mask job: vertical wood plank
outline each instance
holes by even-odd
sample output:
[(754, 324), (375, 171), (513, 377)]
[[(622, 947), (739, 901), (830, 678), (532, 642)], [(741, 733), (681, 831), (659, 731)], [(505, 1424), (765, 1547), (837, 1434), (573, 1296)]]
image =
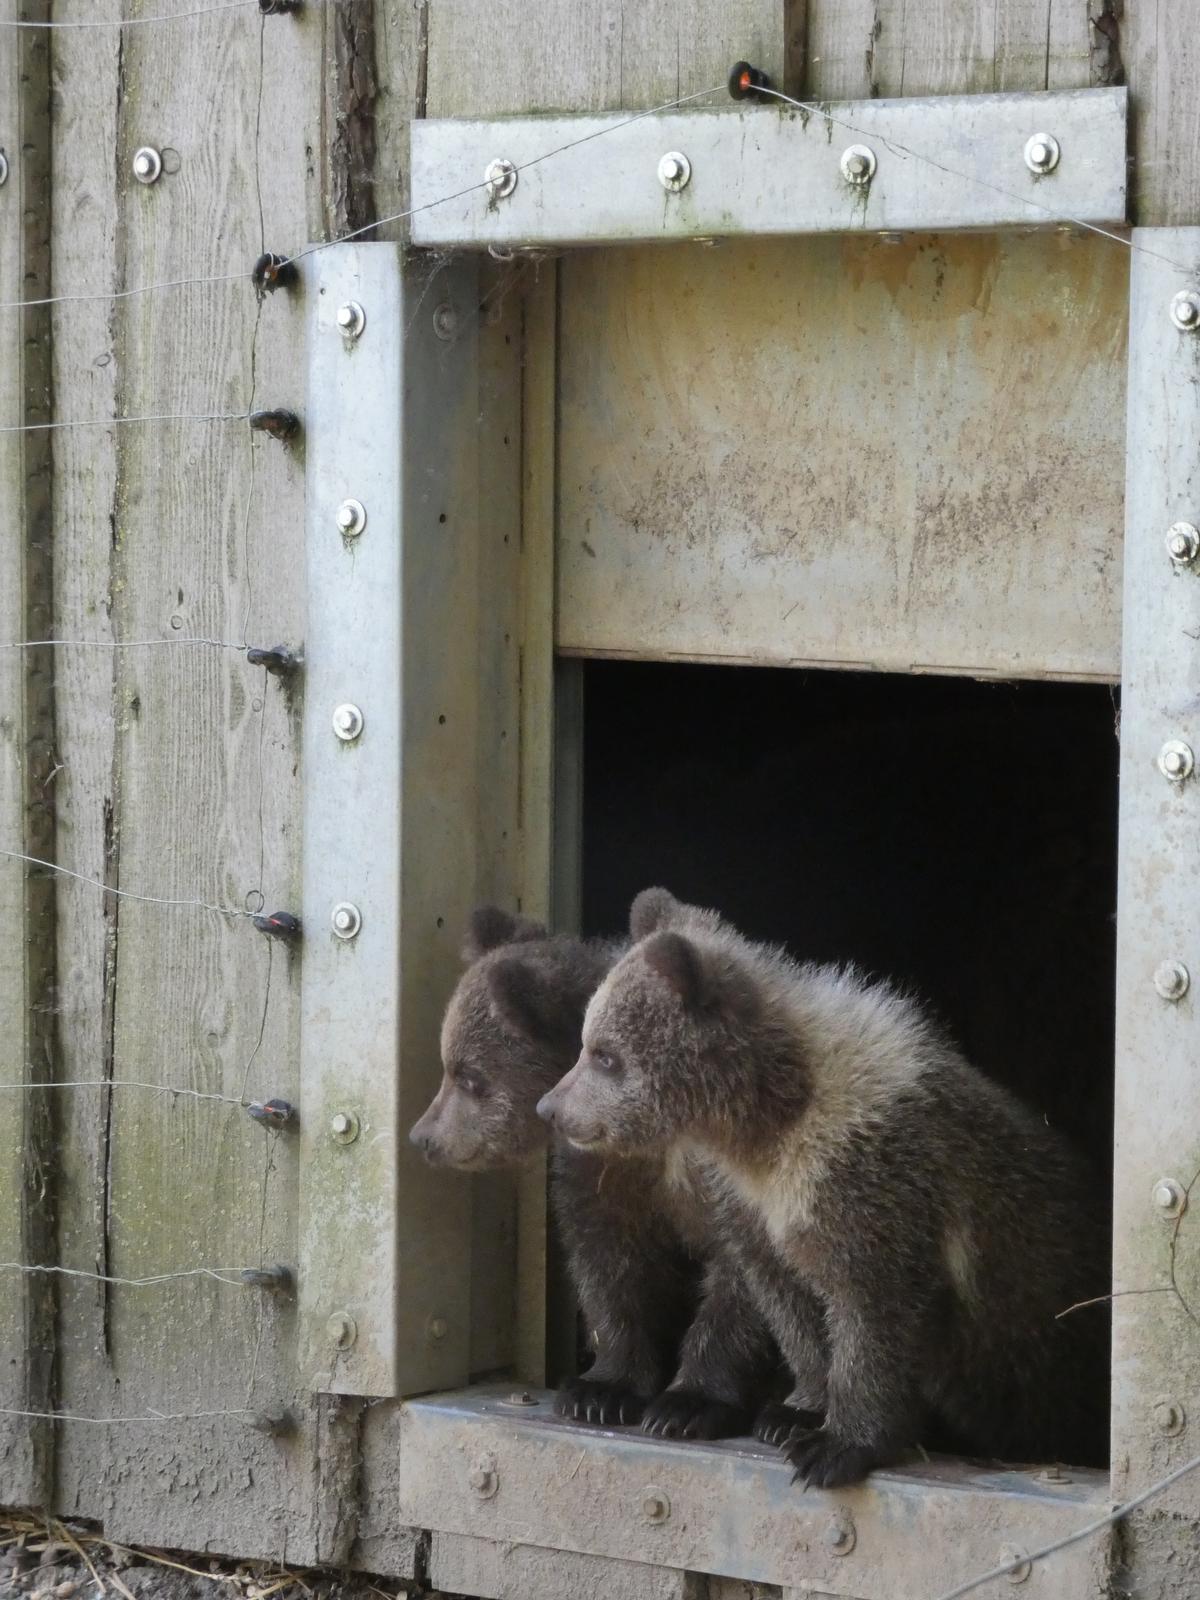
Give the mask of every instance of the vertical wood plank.
[[(474, 116), (533, 111), (576, 111), (649, 106), (725, 83), (730, 66), (739, 58), (755, 60), (780, 82), (784, 71), (785, 34), (781, 0), (701, 0), (682, 8), (670, 0), (601, 0), (585, 7), (564, 6), (557, 0), (507, 0), (482, 9), (476, 0), (437, 0), (430, 13), (428, 112), (435, 116)], [(480, 30), (487, 32), (487, 49), (479, 49)]]
[(1194, 157), (1200, 141), (1200, 44), (1191, 8), (1172, 4), (1126, 4), (1119, 22), (1119, 44), (1130, 88), (1133, 120), (1134, 184), (1134, 217), (1140, 226), (1189, 226), (1200, 221), (1200, 165)]

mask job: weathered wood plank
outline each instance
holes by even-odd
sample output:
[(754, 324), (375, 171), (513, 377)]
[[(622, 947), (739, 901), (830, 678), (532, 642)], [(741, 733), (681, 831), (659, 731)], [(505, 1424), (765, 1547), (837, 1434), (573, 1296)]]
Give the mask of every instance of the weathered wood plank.
[(1121, 53), (1130, 86), (1134, 121), (1134, 218), (1140, 226), (1189, 226), (1200, 221), (1200, 166), (1195, 153), (1200, 144), (1200, 52), (1193, 13), (1187, 5), (1125, 5), (1119, 33)]
[(573, 653), (835, 665), (883, 669), (1115, 678), (1119, 673), (1124, 320), (1128, 258), (1106, 242), (1053, 236), (882, 241), (815, 239), (698, 250), (576, 252), (562, 264), (557, 646)]
[[(127, 31), (122, 40), (121, 241), (128, 282), (241, 271), (244, 280), (122, 300), (117, 314), (124, 357), (123, 414), (239, 412), (260, 405), (302, 407), (303, 336), (299, 306), (283, 292), (257, 307), (247, 275), (262, 247), (291, 248), (307, 210), (307, 149), (318, 147), (320, 21), (237, 10)], [(303, 1423), (306, 1397), (296, 1391), (291, 1305), (254, 1289), (191, 1277), (149, 1288), (113, 1288), (110, 1320), (112, 1360), (126, 1414), (217, 1412), (197, 1421), (112, 1431), (101, 1497), (108, 1530), (119, 1537), (309, 1559), (316, 1551), (310, 1462), (298, 1438), (279, 1440), (247, 1428), (245, 1412), (291, 1410)], [(243, 908), (289, 909), (298, 896), (297, 708), (289, 694), (234, 649), (166, 648), (121, 653), (117, 671), (119, 810), (111, 871), (124, 889)], [(120, 638), (202, 635), (238, 644), (303, 641), (302, 472), (298, 455), (231, 422), (129, 426), (122, 430), (112, 625)], [(267, 945), (245, 919), (124, 901), (119, 924), (113, 1054), (115, 1075), (229, 1095), (296, 1097), (297, 975), (283, 948)], [(121, 1277), (216, 1266), (295, 1265), (295, 1144), (261, 1131), (236, 1106), (116, 1092), (111, 1116), (110, 1266)], [(131, 182), (128, 160), (141, 142), (164, 150), (165, 174), (150, 188)]]
[(642, 108), (724, 84), (730, 67), (739, 58), (755, 60), (780, 81), (784, 70), (785, 28), (781, 0), (700, 0), (682, 9), (671, 0), (605, 0), (583, 7), (561, 5), (560, 0), (509, 0), (483, 8), (474, 0), (437, 0), (430, 10), (428, 112), (432, 116), (482, 116), (518, 112)]

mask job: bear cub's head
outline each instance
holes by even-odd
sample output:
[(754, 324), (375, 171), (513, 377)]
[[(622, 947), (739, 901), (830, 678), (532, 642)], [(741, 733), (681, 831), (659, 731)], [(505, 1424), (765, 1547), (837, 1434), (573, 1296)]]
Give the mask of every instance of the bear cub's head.
[(487, 905), (473, 912), (462, 952), (467, 965), (447, 1006), (441, 1034), (442, 1083), (433, 1101), (409, 1133), (410, 1141), (433, 1163), (473, 1171), (518, 1165), (545, 1143), (548, 1131), (535, 1112), (538, 1099), (563, 1073), (578, 1053), (584, 1007), (603, 970), (580, 940), (550, 937), (541, 924)]
[(663, 1147), (677, 1137), (727, 1119), (737, 1095), (736, 1075), (759, 1007), (755, 983), (716, 913), (679, 902), (663, 888), (643, 890), (632, 904), (629, 927), (635, 945), (616, 963), (589, 1003), (584, 1020), (581, 1053), (575, 1067), (538, 1103), (538, 1113), (575, 1147), (613, 1154), (629, 1154)]

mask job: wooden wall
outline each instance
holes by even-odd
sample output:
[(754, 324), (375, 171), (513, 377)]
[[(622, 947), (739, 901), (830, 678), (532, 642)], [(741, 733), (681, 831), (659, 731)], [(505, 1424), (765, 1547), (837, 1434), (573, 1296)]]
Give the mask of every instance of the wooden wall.
[[(0, 310), (0, 428), (56, 419), (113, 425), (0, 435), (0, 645), (48, 635), (98, 644), (0, 653), (0, 848), (54, 853), (66, 869), (133, 894), (283, 910), (298, 902), (300, 705), (235, 649), (192, 646), (107, 650), (106, 642), (202, 636), (237, 645), (303, 642), (303, 457), (234, 421), (115, 422), (115, 418), (196, 416), (302, 403), (301, 308), (283, 293), (257, 304), (246, 277), (261, 248), (288, 251), (404, 207), (409, 118), (645, 106), (721, 83), (734, 57), (754, 58), (794, 91), (825, 98), (1076, 87), (1128, 77), (1134, 93), (1139, 221), (1200, 222), (1196, 66), (1186, 9), (1132, 0), (514, 0), (310, 1), (300, 16), (261, 17), (253, 4), (167, 23), (40, 33), (0, 27), (0, 143), (13, 169), (0, 194), (0, 300), (63, 295), (53, 312)], [(0, 1406), (97, 1418), (209, 1412), (180, 1422), (38, 1424), (0, 1414), (0, 1502), (48, 1498), (59, 1511), (102, 1518), (113, 1537), (411, 1571), (414, 1541), (395, 1525), (394, 1406), (314, 1402), (297, 1388), (293, 1318), (287, 1302), (194, 1276), (144, 1288), (7, 1275), (0, 1299)], [(0, 859), (0, 1079), (168, 1083), (219, 1095), (297, 1096), (298, 975), (294, 962), (237, 916), (122, 899)], [(293, 1144), (261, 1132), (237, 1106), (125, 1088), (0, 1095), (0, 1260), (41, 1259), (120, 1277), (294, 1260), (298, 1177)], [(552, 264), (532, 306), (527, 439), (546, 427), (546, 352), (553, 342)], [(187, 9), (169, 0), (54, 0), (60, 24)], [(527, 455), (526, 489), (546, 528), (553, 501), (544, 444)], [(168, 172), (150, 188), (131, 180), (130, 159), (143, 142), (164, 150)], [(49, 0), (0, 0), (0, 22), (49, 15)], [(229, 274), (238, 278), (116, 298), (144, 282)], [(276, 1438), (249, 1424), (285, 1409), (296, 1427)], [(39, 1355), (54, 1325), (54, 1361)]]

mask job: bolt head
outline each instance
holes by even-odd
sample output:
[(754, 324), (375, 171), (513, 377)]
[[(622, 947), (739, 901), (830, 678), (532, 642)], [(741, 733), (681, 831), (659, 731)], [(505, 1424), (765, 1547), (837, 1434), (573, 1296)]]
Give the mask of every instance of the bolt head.
[(331, 1128), (335, 1135), (343, 1135), (349, 1131), (351, 1126), (350, 1118), (344, 1113), (336, 1113), (331, 1120)]
[(1023, 1551), (1010, 1547), (1005, 1547), (1001, 1553), (1001, 1561), (1006, 1562), (1017, 1562), (1006, 1574), (1007, 1583), (1014, 1585), (1018, 1585), (1027, 1581), (1032, 1574), (1032, 1564)]
[(1185, 521), (1180, 521), (1171, 525), (1166, 536), (1166, 548), (1173, 562), (1183, 565), (1192, 563), (1200, 551), (1200, 531), (1192, 524)]
[(362, 919), (358, 908), (351, 903), (343, 902), (334, 907), (331, 916), (331, 927), (336, 936), (345, 940), (353, 939), (361, 929)]
[(1030, 171), (1038, 175), (1048, 173), (1057, 167), (1060, 156), (1060, 146), (1054, 136), (1045, 132), (1037, 132), (1027, 140), (1024, 151), (1025, 162)]
[(640, 1505), (641, 1515), (646, 1522), (653, 1524), (660, 1524), (668, 1520), (671, 1512), (671, 1506), (669, 1498), (665, 1492), (655, 1486), (648, 1486), (643, 1492)]
[(328, 1337), (338, 1349), (350, 1349), (357, 1339), (357, 1325), (353, 1317), (344, 1312), (337, 1312), (329, 1317), (326, 1326)]
[(454, 338), (457, 328), (457, 315), (453, 306), (448, 303), (443, 303), (435, 308), (433, 315), (433, 326), (436, 337), (448, 341)]
[(876, 169), (876, 158), (873, 151), (865, 145), (851, 145), (844, 150), (839, 163), (841, 174), (846, 181), (855, 185), (865, 186), (872, 178)]
[(836, 1518), (827, 1524), (823, 1533), (823, 1542), (832, 1553), (840, 1555), (848, 1554), (856, 1542), (854, 1530), (850, 1523), (840, 1518)]
[(365, 528), (367, 515), (362, 503), (353, 498), (347, 498), (339, 506), (335, 514), (336, 525), (344, 538), (357, 537)]
[(659, 161), (657, 171), (660, 184), (669, 192), (678, 192), (685, 188), (690, 181), (692, 169), (688, 157), (680, 151), (671, 151), (664, 154)]
[(516, 165), (508, 158), (497, 158), (490, 162), (485, 171), (484, 180), (493, 200), (506, 198), (514, 192), (518, 181), (518, 171)]
[(152, 147), (143, 147), (136, 151), (132, 160), (132, 169), (134, 177), (143, 184), (153, 184), (162, 172), (162, 161), (160, 153)]
[(332, 718), (333, 731), (338, 739), (344, 742), (352, 742), (361, 735), (364, 725), (363, 712), (353, 703), (345, 703), (335, 708)]
[(435, 1342), (439, 1342), (445, 1338), (448, 1331), (448, 1325), (444, 1318), (435, 1316), (428, 1322), (428, 1334), (430, 1339)]
[(1200, 291), (1193, 289), (1179, 291), (1173, 298), (1171, 304), (1171, 317), (1177, 327), (1185, 331), (1194, 331), (1200, 328)]
[(1169, 1001), (1178, 1001), (1187, 993), (1190, 982), (1190, 975), (1186, 966), (1176, 961), (1164, 961), (1156, 968), (1153, 980), (1155, 988), (1160, 997)]
[(1189, 745), (1179, 740), (1168, 740), (1161, 748), (1158, 760), (1159, 768), (1163, 775), (1173, 782), (1181, 782), (1190, 776), (1194, 768), (1194, 753)]
[(4, 153), (0, 151), (0, 186), (3, 186), (7, 181), (9, 173), (9, 166), (8, 161)]
[(346, 338), (352, 340), (360, 336), (365, 326), (365, 313), (361, 305), (352, 301), (340, 305), (335, 315), (336, 325)]
[(1154, 1408), (1154, 1420), (1160, 1431), (1169, 1436), (1177, 1436), (1184, 1431), (1186, 1424), (1186, 1414), (1182, 1405), (1170, 1400), (1165, 1399), (1158, 1402)]
[(1154, 1188), (1152, 1197), (1155, 1205), (1165, 1217), (1171, 1218), (1181, 1215), (1186, 1205), (1186, 1197), (1182, 1186), (1172, 1178), (1159, 1179)]

